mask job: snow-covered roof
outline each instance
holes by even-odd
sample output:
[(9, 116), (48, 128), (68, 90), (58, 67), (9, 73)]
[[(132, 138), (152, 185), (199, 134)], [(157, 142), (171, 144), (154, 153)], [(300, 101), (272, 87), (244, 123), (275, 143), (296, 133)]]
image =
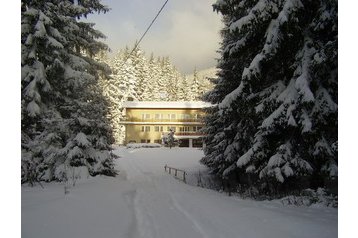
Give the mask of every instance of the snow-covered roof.
[(210, 107), (211, 105), (212, 104), (206, 102), (200, 101), (150, 101), (127, 101), (123, 103), (123, 107), (126, 108), (175, 108), (179, 109), (184, 108), (201, 108)]

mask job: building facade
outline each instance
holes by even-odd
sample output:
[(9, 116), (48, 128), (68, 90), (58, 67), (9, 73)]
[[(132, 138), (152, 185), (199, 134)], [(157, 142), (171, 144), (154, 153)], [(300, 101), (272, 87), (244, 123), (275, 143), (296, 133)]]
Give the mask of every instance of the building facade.
[(204, 102), (149, 102), (129, 101), (124, 103), (125, 112), (126, 114), (124, 124), (126, 128), (125, 143), (158, 143), (162, 144), (170, 130), (174, 131), (174, 138), (178, 140), (180, 147), (202, 147), (202, 142), (201, 137), (204, 135), (199, 131), (203, 126), (202, 118), (204, 114), (202, 109), (211, 105)]

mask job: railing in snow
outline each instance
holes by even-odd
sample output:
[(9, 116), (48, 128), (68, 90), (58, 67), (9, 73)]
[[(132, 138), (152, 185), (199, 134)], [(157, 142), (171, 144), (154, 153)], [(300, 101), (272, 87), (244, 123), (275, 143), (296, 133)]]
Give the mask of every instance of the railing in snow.
[[(170, 175), (173, 169), (174, 175), (175, 177), (183, 180), (184, 183), (186, 183), (186, 177), (187, 173), (183, 170), (167, 166), (166, 164), (164, 167), (164, 168), (167, 173), (167, 168)], [(181, 174), (182, 172), (182, 177), (180, 177), (182, 178), (178, 177), (178, 170)]]

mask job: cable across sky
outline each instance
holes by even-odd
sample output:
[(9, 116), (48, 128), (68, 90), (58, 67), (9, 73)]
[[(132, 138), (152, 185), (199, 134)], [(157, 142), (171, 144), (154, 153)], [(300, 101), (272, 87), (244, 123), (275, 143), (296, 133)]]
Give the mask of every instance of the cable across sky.
[(134, 52), (139, 45), (142, 40), (145, 36), (151, 27), (162, 11), (169, 0), (166, 0), (154, 18), (147, 28), (146, 30), (143, 34), (130, 53), (127, 58)]

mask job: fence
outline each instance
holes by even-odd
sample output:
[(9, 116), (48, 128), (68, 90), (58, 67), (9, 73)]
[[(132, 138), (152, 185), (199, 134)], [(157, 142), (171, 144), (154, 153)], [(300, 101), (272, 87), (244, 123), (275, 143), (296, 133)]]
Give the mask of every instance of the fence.
[(167, 168), (170, 175), (173, 169), (174, 175), (175, 177), (180, 179), (180, 177), (178, 177), (178, 172), (182, 173), (182, 176), (181, 178), (185, 184), (186, 182), (186, 177), (187, 173), (183, 170), (167, 166), (166, 164), (164, 167), (164, 168), (167, 173)]

